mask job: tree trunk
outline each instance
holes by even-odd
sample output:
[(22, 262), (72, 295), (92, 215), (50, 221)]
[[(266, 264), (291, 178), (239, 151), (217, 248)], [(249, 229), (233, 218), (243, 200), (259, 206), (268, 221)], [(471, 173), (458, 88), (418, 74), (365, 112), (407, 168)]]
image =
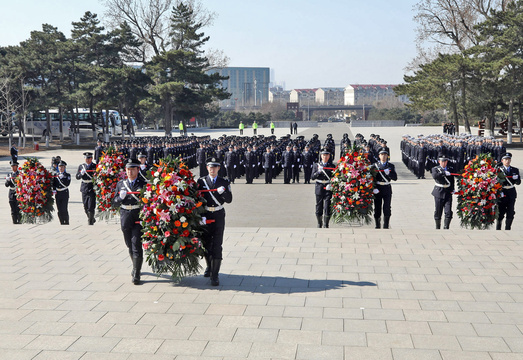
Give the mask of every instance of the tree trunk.
[(519, 130), (519, 140), (521, 144), (523, 142), (522, 135), (523, 137), (522, 124), (522, 112), (521, 99), (519, 99), (518, 102), (518, 106)]
[[(461, 66), (461, 99), (463, 111), (464, 124), (466, 133), (471, 134), (471, 131), (468, 117), (467, 106), (466, 96), (467, 92), (466, 85), (466, 77), (465, 70), (464, 66)], [(459, 134), (459, 122), (457, 122), (456, 125), (457, 134)]]
[(454, 121), (456, 128), (459, 128), (459, 121), (457, 107), (455, 96), (454, 85), (451, 81), (450, 85), (451, 87), (451, 104)]
[(63, 137), (64, 139), (63, 132), (63, 109), (60, 105), (59, 107), (59, 126), (60, 138), (60, 142), (63, 142)]
[(507, 127), (507, 144), (512, 144), (512, 130), (513, 112), (514, 100), (512, 96), (509, 103), (509, 115)]
[(172, 134), (171, 112), (171, 104), (169, 100), (165, 100), (164, 103), (165, 112), (164, 117), (164, 127), (165, 135), (167, 136), (171, 136)]

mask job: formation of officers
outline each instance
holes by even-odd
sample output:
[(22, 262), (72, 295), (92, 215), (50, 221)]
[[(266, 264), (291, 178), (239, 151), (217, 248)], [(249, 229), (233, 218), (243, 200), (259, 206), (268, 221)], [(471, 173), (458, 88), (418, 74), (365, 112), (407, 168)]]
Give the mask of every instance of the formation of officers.
[(419, 178), (425, 178), (425, 171), (431, 172), (433, 167), (438, 166), (438, 158), (441, 153), (448, 159), (449, 166), (456, 172), (461, 171), (468, 162), (480, 154), (489, 153), (497, 163), (501, 163), (502, 156), (507, 152), (503, 140), (492, 137), (483, 137), (468, 135), (452, 135), (440, 134), (425, 136), (420, 134), (415, 137), (407, 135), (403, 135), (400, 145), (402, 156), (402, 160), (409, 170)]

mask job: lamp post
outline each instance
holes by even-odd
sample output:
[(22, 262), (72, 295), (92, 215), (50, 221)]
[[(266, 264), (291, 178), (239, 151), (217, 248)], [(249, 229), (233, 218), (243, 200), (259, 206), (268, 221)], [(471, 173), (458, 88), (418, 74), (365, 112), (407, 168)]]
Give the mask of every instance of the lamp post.
[(263, 94), (262, 90), (258, 90), (260, 94), (260, 108), (263, 104)]
[(258, 80), (254, 79), (254, 99), (255, 101), (254, 105), (256, 108), (257, 104), (257, 81)]

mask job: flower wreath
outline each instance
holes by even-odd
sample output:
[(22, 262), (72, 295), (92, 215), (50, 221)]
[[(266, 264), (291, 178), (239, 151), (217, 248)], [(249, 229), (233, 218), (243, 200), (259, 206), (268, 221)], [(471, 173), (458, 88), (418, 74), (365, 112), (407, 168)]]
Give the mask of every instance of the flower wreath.
[(39, 162), (37, 158), (28, 158), (20, 169), (19, 175), (16, 179), (16, 195), (21, 215), (21, 222), (33, 224), (37, 222), (46, 223), (51, 221), (53, 217), (52, 215), (53, 209), (54, 199), (52, 195), (52, 185), (53, 175)]
[(173, 279), (178, 280), (186, 276), (196, 274), (202, 269), (198, 261), (204, 254), (204, 249), (200, 237), (202, 232), (201, 221), (205, 201), (198, 191), (197, 184), (188, 168), (179, 158), (174, 159), (170, 156), (165, 159), (161, 159), (156, 169), (154, 167), (149, 177), (149, 182), (144, 188), (142, 196), (143, 207), (140, 213), (141, 224), (143, 228), (142, 243), (149, 265), (159, 274), (170, 272)]
[(109, 147), (106, 152), (103, 153), (100, 161), (97, 166), (93, 178), (94, 188), (96, 195), (96, 204), (98, 212), (97, 216), (101, 219), (108, 219), (113, 217), (119, 209), (112, 206), (112, 200), (114, 196), (117, 183), (122, 179), (126, 179), (125, 160), (121, 153), (117, 152), (113, 147)]
[(333, 194), (331, 202), (333, 220), (337, 223), (343, 222), (348, 223), (356, 221), (363, 221), (367, 224), (372, 221), (373, 205), (373, 179), (377, 172), (375, 168), (371, 168), (367, 155), (361, 148), (354, 148), (341, 157), (331, 179), (331, 185)]
[(498, 171), (495, 167), (495, 163), (490, 154), (482, 154), (477, 156), (466, 165), (458, 183), (458, 202), (457, 209), (458, 215), (461, 221), (461, 226), (473, 229), (488, 229), (496, 220), (498, 211), (497, 202), (498, 196), (502, 187), (502, 183), (505, 177), (503, 173)]

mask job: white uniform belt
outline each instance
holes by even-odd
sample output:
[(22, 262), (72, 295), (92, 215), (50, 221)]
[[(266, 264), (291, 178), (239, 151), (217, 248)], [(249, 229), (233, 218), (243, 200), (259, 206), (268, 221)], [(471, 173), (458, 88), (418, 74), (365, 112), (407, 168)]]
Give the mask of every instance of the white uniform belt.
[(221, 206), (211, 207), (207, 207), (206, 205), (205, 210), (211, 212), (215, 212), (220, 210), (224, 208), (223, 205), (219, 205)]
[(65, 188), (56, 188), (57, 191), (63, 191), (68, 190), (68, 187), (63, 187)]
[(121, 205), (121, 209), (122, 208), (126, 210), (132, 210), (139, 209), (142, 207), (139, 205)]
[(82, 179), (82, 182), (87, 183), (91, 183), (92, 181), (93, 180), (88, 180)]
[(510, 185), (512, 186), (503, 186), (503, 189), (510, 189), (514, 188), (514, 185)]
[(450, 187), (450, 185), (448, 184), (444, 185), (444, 184), (435, 183), (435, 185), (439, 187), (446, 188)]
[(15, 190), (16, 189), (15, 186), (9, 186), (10, 189)]
[(320, 183), (325, 184), (330, 183), (330, 180), (316, 180), (317, 183)]
[(377, 184), (380, 185), (390, 185), (390, 182), (379, 182), (378, 180)]

